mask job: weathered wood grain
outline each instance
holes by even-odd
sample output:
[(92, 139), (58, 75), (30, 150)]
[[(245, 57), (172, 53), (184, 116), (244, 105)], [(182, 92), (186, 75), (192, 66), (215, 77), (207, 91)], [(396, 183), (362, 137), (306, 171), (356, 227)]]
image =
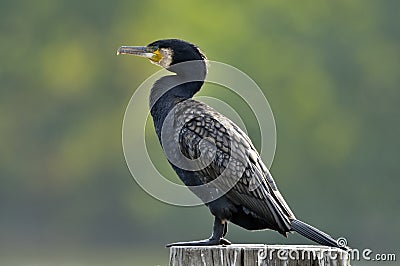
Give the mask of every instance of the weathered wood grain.
[(274, 265), (278, 266), (282, 265), (289, 266), (350, 266), (350, 257), (348, 253), (340, 249), (322, 246), (308, 246), (286, 245), (240, 244), (235, 244), (227, 246), (213, 246), (203, 247), (199, 246), (195, 247), (184, 246), (180, 247), (176, 246), (170, 248), (170, 266), (195, 266), (199, 265), (204, 266), (253, 266)]

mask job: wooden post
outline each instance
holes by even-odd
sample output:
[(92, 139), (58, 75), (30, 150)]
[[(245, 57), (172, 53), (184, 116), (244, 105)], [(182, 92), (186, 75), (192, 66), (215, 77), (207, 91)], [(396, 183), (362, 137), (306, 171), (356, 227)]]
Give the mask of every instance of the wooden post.
[(197, 246), (192, 247), (188, 246), (176, 246), (170, 248), (170, 266), (195, 266), (199, 265), (204, 266), (257, 266), (261, 265), (310, 266), (350, 266), (350, 256), (347, 252), (340, 249), (323, 246), (308, 246), (286, 245), (239, 244), (234, 244), (227, 246), (209, 246), (205, 247)]

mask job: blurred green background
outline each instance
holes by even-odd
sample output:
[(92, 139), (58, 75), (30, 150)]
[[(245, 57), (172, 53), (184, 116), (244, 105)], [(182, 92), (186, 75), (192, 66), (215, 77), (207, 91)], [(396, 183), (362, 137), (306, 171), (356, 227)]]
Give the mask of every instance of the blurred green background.
[[(206, 207), (182, 208), (161, 203), (143, 192), (133, 180), (125, 164), (121, 142), (121, 131), (124, 112), (133, 91), (158, 68), (145, 60), (128, 56), (116, 57), (115, 52), (120, 45), (143, 45), (162, 38), (181, 38), (199, 45), (209, 59), (228, 63), (250, 75), (263, 90), (271, 105), (276, 119), (278, 140), (275, 160), (271, 169), (280, 189), (297, 216), (337, 237), (345, 236), (352, 247), (371, 249), (375, 252), (398, 252), (400, 232), (399, 160), (400, 112), (400, 33), (399, 22), (400, 2), (395, 0), (375, 1), (358, 0), (285, 2), (281, 1), (256, 1), (247, 3), (228, 1), (110, 1), (49, 0), (31, 1), (9, 1), (0, 1), (0, 213), (0, 265), (145, 265), (166, 265), (169, 259), (165, 243), (181, 240), (193, 240), (208, 237), (213, 220)], [(291, 234), (287, 240), (274, 232), (248, 232), (231, 224), (229, 239), (237, 243), (311, 243), (306, 239)]]

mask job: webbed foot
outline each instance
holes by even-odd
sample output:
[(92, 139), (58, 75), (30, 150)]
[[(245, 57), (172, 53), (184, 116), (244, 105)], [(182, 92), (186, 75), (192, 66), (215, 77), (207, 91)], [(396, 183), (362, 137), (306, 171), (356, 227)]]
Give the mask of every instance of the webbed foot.
[(209, 239), (201, 240), (197, 241), (179, 242), (167, 244), (166, 247), (177, 246), (203, 246), (222, 245), (230, 245), (231, 243), (230, 241), (224, 238), (216, 239), (211, 238)]

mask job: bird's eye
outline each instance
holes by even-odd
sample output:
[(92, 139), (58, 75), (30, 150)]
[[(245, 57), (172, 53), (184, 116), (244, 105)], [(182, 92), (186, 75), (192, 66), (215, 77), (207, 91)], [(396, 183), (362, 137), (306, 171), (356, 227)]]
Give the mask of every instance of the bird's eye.
[(154, 51), (155, 51), (159, 49), (159, 46), (157, 45), (155, 45), (150, 48)]

